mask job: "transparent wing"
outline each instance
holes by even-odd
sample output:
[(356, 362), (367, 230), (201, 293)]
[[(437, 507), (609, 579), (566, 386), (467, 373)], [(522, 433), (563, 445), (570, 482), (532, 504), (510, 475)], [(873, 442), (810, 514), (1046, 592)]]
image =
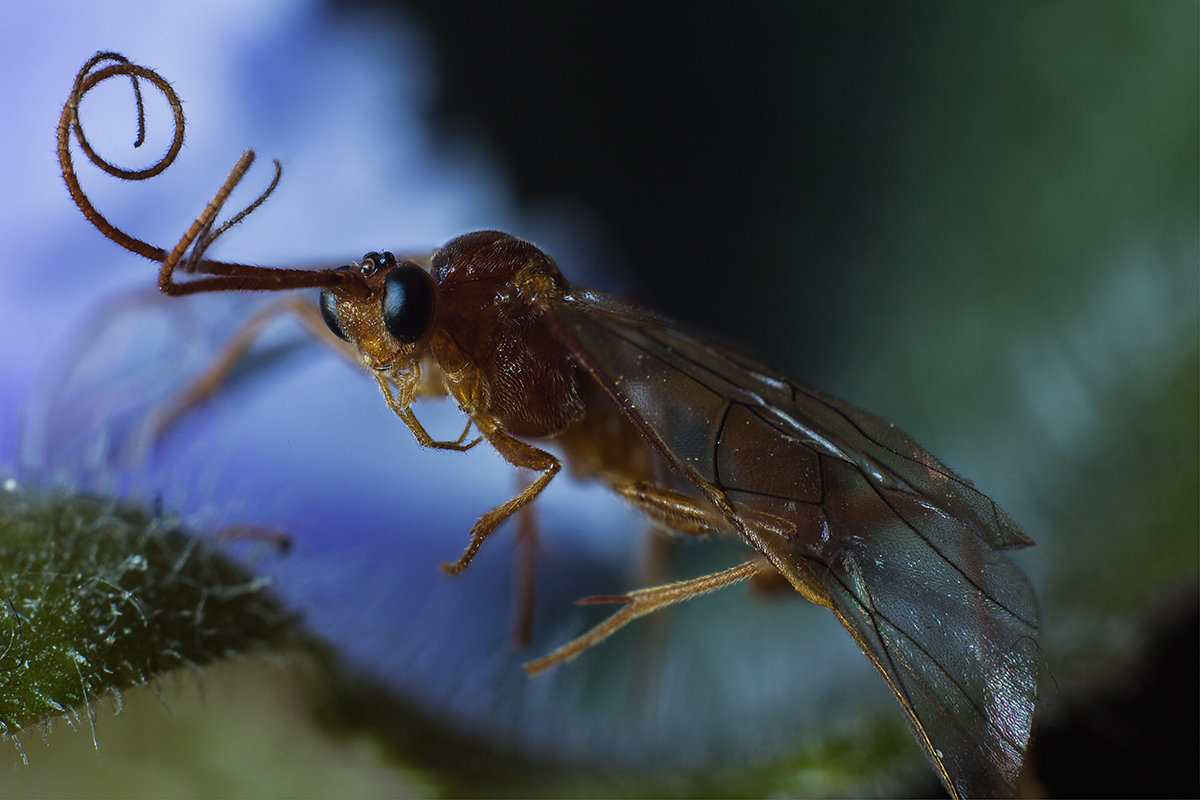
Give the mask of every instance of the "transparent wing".
[(952, 793), (963, 796), (1013, 794), (1029, 736), (1036, 685), (1037, 609), (1028, 578), (999, 551), (1031, 544), (1013, 520), (967, 481), (955, 475), (892, 424), (790, 380), (656, 316), (596, 292), (576, 289), (549, 313), (551, 327), (650, 442), (706, 496), (723, 506), (731, 528), (741, 533), (799, 587), (813, 576), (830, 595), (834, 612), (893, 689), (923, 747)]

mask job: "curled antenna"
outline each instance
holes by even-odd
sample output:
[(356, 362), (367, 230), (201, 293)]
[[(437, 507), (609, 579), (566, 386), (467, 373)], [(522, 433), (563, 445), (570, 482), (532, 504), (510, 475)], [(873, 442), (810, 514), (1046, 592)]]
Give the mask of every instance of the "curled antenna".
[[(279, 184), (282, 166), (276, 161), (273, 181), (259, 197), (224, 223), (216, 226), (216, 219), (224, 203), (252, 166), (256, 156), (250, 149), (243, 153), (220, 189), (171, 252), (120, 230), (93, 206), (80, 184), (71, 156), (72, 135), (93, 165), (122, 180), (139, 181), (157, 176), (172, 164), (182, 148), (185, 126), (182, 104), (173, 88), (161, 75), (114, 52), (99, 52), (87, 61), (78, 74), (64, 108), (57, 130), (57, 150), (63, 178), (80, 211), (104, 236), (133, 253), (162, 264), (158, 284), (163, 294), (176, 295), (222, 291), (273, 291), (338, 285), (354, 279), (353, 271), (281, 269), (210, 260), (202, 256), (215, 240), (261, 205)], [(79, 119), (79, 107), (85, 95), (103, 81), (126, 76), (132, 81), (139, 130), (134, 144), (137, 148), (145, 141), (145, 116), (140, 81), (147, 81), (160, 91), (173, 110), (174, 134), (169, 149), (157, 162), (142, 170), (123, 169), (97, 154), (88, 140)], [(174, 277), (177, 266), (186, 274), (204, 276), (181, 282)]]

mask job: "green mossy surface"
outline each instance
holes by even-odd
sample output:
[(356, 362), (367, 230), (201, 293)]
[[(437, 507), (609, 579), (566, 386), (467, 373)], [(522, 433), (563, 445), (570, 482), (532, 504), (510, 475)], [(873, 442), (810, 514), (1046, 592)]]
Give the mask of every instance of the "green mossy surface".
[(179, 527), (178, 521), (130, 504), (97, 497), (58, 493), (44, 494), (18, 489), (10, 480), (0, 492), (0, 733), (11, 734), (28, 726), (86, 708), (100, 696), (145, 682), (183, 665), (204, 665), (231, 654), (248, 652), (287, 640), (293, 627), (291, 619), (267, 591), (266, 584)]

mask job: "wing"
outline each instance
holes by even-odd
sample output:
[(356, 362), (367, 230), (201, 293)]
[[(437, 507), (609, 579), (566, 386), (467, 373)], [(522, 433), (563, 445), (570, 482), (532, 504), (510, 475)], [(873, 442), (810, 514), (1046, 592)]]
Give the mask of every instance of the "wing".
[(928, 454), (894, 425), (806, 387), (658, 317), (597, 292), (573, 290), (547, 314), (550, 327), (653, 445), (726, 515), (728, 522), (799, 588), (815, 578), (829, 595), (833, 611), (879, 670), (903, 706), (915, 734), (953, 795), (1012, 795), (1029, 738), (1036, 685), (1037, 605), (1027, 577), (1000, 551), (1032, 544), (1012, 519), (991, 500)]

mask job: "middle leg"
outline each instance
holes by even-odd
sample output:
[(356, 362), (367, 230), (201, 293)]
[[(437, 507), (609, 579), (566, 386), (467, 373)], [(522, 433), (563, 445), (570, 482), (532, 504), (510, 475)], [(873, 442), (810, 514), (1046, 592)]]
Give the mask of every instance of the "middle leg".
[(466, 568), (474, 558), (483, 543), (505, 520), (539, 495), (561, 469), (561, 462), (551, 454), (524, 442), (503, 431), (493, 420), (487, 417), (477, 417), (473, 419), (478, 430), (507, 462), (515, 466), (529, 469), (541, 473), (538, 477), (513, 498), (481, 516), (470, 532), (471, 540), (466, 549), (457, 561), (443, 564), (441, 569), (450, 574), (457, 574)]

